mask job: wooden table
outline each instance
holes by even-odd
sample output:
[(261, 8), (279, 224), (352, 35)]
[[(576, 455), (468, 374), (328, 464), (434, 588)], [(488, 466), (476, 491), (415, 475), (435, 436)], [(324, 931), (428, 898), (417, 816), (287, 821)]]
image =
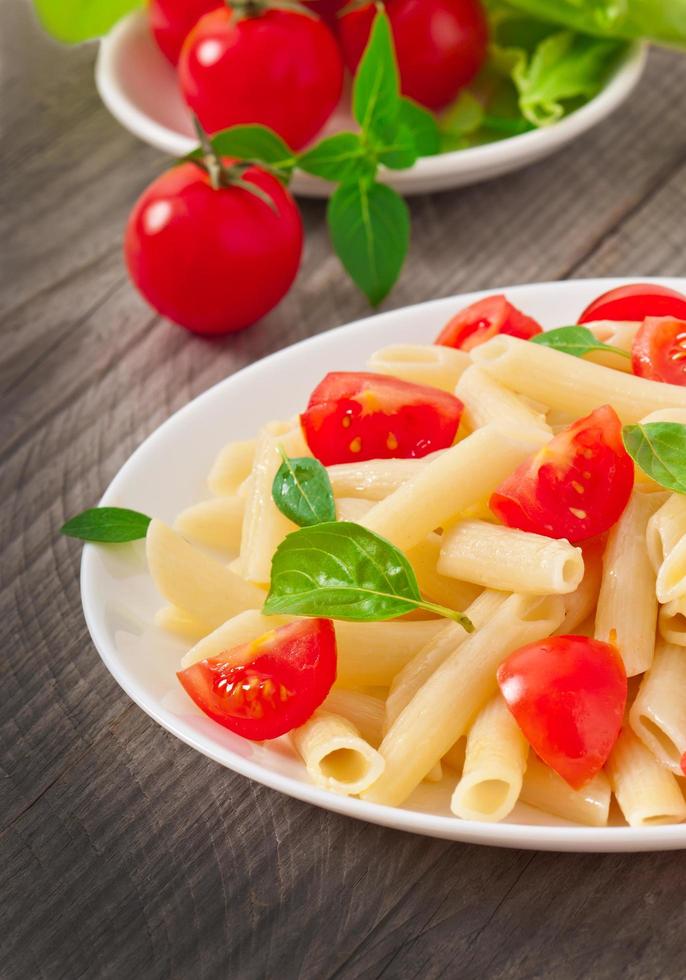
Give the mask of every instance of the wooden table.
[[(372, 978), (683, 978), (686, 854), (568, 855), (500, 850), (438, 841), (366, 825), (296, 802), (223, 769), (168, 735), (129, 701), (104, 668), (90, 642), (79, 603), (79, 547), (57, 534), (64, 517), (94, 503), (131, 451), (169, 414), (242, 365), (287, 344), (367, 313), (366, 304), (342, 272), (327, 243), (322, 202), (303, 202), (308, 245), (298, 283), (281, 307), (254, 329), (217, 344), (199, 340), (155, 317), (129, 286), (121, 259), (122, 229), (129, 207), (165, 160), (120, 129), (101, 106), (92, 83), (94, 48), (62, 49), (41, 36), (22, 0), (3, 0), (0, 63), (3, 89), (4, 163), (0, 194), (3, 341), (0, 355), (2, 448), (1, 484), (3, 825), (0, 896), (0, 975), (7, 980), (40, 978)], [(548, 161), (502, 180), (454, 193), (412, 199), (413, 243), (407, 267), (386, 308), (480, 287), (577, 276), (686, 274), (686, 57), (655, 51), (639, 90), (613, 119)]]

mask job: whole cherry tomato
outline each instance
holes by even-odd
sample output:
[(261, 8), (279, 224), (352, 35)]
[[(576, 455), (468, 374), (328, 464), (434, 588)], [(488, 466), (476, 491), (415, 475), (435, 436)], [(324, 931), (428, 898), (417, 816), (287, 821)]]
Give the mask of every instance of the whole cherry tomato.
[(469, 351), (498, 334), (506, 334), (527, 340), (543, 331), (541, 326), (532, 318), (525, 315), (507, 301), (503, 294), (496, 294), (477, 301), (454, 315), (443, 328), (435, 341), (436, 344)]
[(223, 0), (149, 0), (148, 13), (152, 32), (158, 46), (162, 52), (173, 65), (177, 64), (182, 46), (187, 36), (200, 18), (207, 13), (222, 6)]
[(142, 194), (129, 217), (125, 238), (125, 256), (130, 275), (144, 297), (160, 313), (196, 333), (220, 335), (242, 329), (262, 317), (283, 298), (296, 276), (301, 256), (303, 232), (299, 210), (289, 193), (275, 177), (253, 166), (242, 173), (242, 180), (254, 186), (272, 201), (273, 206), (243, 187), (231, 183), (231, 167), (222, 169), (224, 186), (214, 187), (208, 173), (195, 163), (184, 163), (159, 176)]
[(215, 721), (242, 737), (258, 741), (276, 738), (304, 724), (327, 696), (335, 679), (337, 662), (336, 641), (333, 623), (326, 618), (297, 621), (273, 630), (254, 640), (214, 658), (201, 661), (176, 674), (185, 690), (201, 710)]
[(309, 447), (315, 457), (325, 465), (373, 459), (421, 457), (452, 444), (458, 427), (463, 407), (462, 402), (451, 394), (438, 389), (378, 374), (361, 372), (333, 372), (328, 374), (312, 393), (306, 410), (301, 416), (301, 424)]
[(635, 375), (650, 379), (676, 385), (686, 385), (686, 321), (667, 317), (647, 317), (636, 334), (632, 347), (632, 368)]
[(338, 22), (338, 12), (344, 8), (347, 4), (348, 0), (306, 0), (307, 7), (312, 10), (327, 23), (332, 30), (337, 34)]
[[(392, 29), (403, 94), (433, 110), (442, 109), (453, 101), (460, 90), (472, 80), (484, 63), (487, 51), (488, 31), (486, 16), (479, 0), (389, 0), (385, 5)], [(346, 64), (352, 73), (356, 70), (368, 40), (376, 9), (375, 4), (369, 4), (339, 18), (339, 34)]]
[(541, 759), (577, 790), (604, 766), (620, 732), (627, 695), (627, 679), (624, 666), (618, 650), (610, 644), (582, 636), (565, 635), (548, 638), (525, 646), (510, 654), (498, 669), (497, 678), (503, 697), (527, 740)]
[(270, 127), (294, 149), (301, 148), (315, 137), (338, 104), (342, 92), (343, 66), (340, 51), (332, 33), (319, 18), (305, 13), (265, 8), (258, 15), (237, 17), (231, 9), (224, 7), (201, 18), (186, 40), (179, 63), (179, 76), (184, 98), (207, 132), (212, 133), (234, 125), (257, 123)]
[(634, 465), (622, 442), (620, 421), (613, 409), (607, 404), (561, 431), (537, 453), (518, 468), (500, 485), (490, 499), (490, 509), (510, 527), (558, 538), (565, 538), (574, 543), (605, 532), (618, 520), (628, 501), (634, 483)]
[(668, 316), (680, 319), (686, 319), (686, 296), (670, 288), (650, 283), (638, 283), (615, 288), (601, 295), (586, 308), (578, 319), (579, 324), (602, 320), (625, 321), (642, 321), (648, 317), (663, 317)]

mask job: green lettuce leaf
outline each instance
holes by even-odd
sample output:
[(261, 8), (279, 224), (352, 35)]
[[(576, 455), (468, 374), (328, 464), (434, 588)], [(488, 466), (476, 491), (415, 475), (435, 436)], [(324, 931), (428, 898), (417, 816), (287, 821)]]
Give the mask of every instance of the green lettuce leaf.
[(113, 25), (125, 15), (143, 5), (143, 0), (33, 0), (38, 17), (46, 31), (62, 42), (73, 44), (99, 37), (108, 32)]

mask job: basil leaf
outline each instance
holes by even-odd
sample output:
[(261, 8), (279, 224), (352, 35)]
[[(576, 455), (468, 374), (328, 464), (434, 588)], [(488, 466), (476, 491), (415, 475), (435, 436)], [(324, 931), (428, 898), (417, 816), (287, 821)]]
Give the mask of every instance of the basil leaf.
[(72, 44), (78, 43), (104, 35), (119, 20), (133, 10), (143, 6), (143, 0), (33, 0), (38, 17), (46, 31), (62, 42)]
[(299, 169), (325, 179), (342, 183), (374, 175), (375, 166), (358, 134), (343, 132), (324, 139), (311, 149), (300, 155), (298, 162)]
[[(259, 124), (233, 126), (212, 135), (210, 139), (212, 148), (218, 156), (234, 157), (239, 160), (264, 164), (288, 177), (296, 165), (296, 155), (276, 133), (267, 127)], [(198, 147), (187, 156), (191, 159), (202, 159), (204, 155), (202, 148)]]
[(272, 497), (279, 510), (289, 519), (300, 526), (308, 526), (337, 520), (333, 491), (327, 471), (319, 461), (311, 457), (288, 458), (281, 449), (283, 461), (276, 473), (272, 487)]
[(642, 471), (663, 487), (681, 494), (686, 494), (686, 425), (673, 422), (653, 422), (624, 426), (622, 432), (623, 442), (629, 454)]
[(350, 522), (332, 522), (304, 528), (289, 534), (279, 546), (272, 559), (271, 583), (264, 609), (265, 614), (289, 613), (294, 615), (317, 616), (353, 621), (377, 621), (391, 619), (421, 607), (457, 621), (470, 633), (475, 627), (465, 615), (422, 600), (413, 569), (404, 555), (390, 542), (360, 525)]
[(379, 162), (391, 169), (407, 169), (415, 163), (418, 157), (414, 135), (410, 127), (400, 123), (397, 128), (395, 137), (390, 146), (378, 146), (377, 153)]
[(145, 538), (151, 518), (139, 512), (125, 508), (111, 507), (97, 507), (85, 511), (67, 521), (60, 530), (62, 534), (87, 541), (121, 543)]
[(334, 249), (348, 272), (373, 305), (380, 304), (397, 279), (409, 246), (409, 213), (405, 201), (389, 186), (360, 181), (339, 186), (328, 202), (327, 219)]
[(389, 18), (384, 12), (380, 9), (376, 14), (365, 51), (357, 69), (353, 85), (352, 102), (353, 114), (364, 133), (376, 135), (383, 140), (392, 140), (395, 135), (400, 107), (400, 82)]
[(585, 354), (594, 351), (603, 351), (630, 358), (630, 354), (620, 348), (600, 342), (588, 328), (574, 325), (559, 328), (541, 333), (531, 338), (531, 342), (550, 347), (554, 349), (574, 356), (581, 357)]
[(411, 99), (404, 97), (400, 99), (399, 116), (399, 121), (401, 125), (409, 129), (413, 137), (417, 156), (428, 156), (437, 154), (440, 150), (440, 141), (438, 125), (432, 113)]

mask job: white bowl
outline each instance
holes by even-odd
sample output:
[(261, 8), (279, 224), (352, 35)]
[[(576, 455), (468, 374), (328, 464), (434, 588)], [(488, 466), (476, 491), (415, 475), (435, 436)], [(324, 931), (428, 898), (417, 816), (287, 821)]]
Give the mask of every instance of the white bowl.
[[(182, 157), (196, 145), (189, 113), (182, 99), (174, 70), (157, 48), (149, 31), (145, 14), (138, 12), (123, 19), (101, 42), (96, 67), (96, 83), (103, 102), (124, 127), (147, 143), (173, 156)], [(635, 44), (605, 88), (592, 100), (554, 125), (490, 144), (424, 158), (406, 171), (384, 171), (383, 180), (405, 195), (450, 189), (496, 177), (529, 164), (554, 152), (608, 116), (627, 98), (639, 80), (645, 62), (646, 48)], [(302, 173), (296, 173), (291, 186), (296, 194), (312, 197), (327, 197), (332, 187), (328, 183)], [(350, 127), (348, 107), (342, 104), (327, 125), (325, 132)]]
[[(106, 666), (133, 700), (164, 727), (197, 750), (233, 770), (291, 796), (346, 815), (395, 828), (448, 839), (522, 848), (579, 851), (629, 851), (686, 848), (686, 825), (591, 828), (569, 824), (520, 804), (506, 823), (497, 824), (463, 821), (450, 815), (449, 801), (453, 783), (423, 784), (401, 809), (331, 794), (311, 784), (302, 765), (284, 739), (261, 745), (241, 739), (204, 716), (184, 693), (174, 674), (188, 645), (152, 625), (155, 612), (162, 604), (145, 567), (143, 542), (134, 545), (84, 546), (81, 581), (84, 612), (91, 636)], [(267, 357), (211, 388), (162, 424), (132, 455), (104, 494), (102, 504), (132, 507), (170, 522), (181, 509), (206, 495), (205, 479), (216, 453), (227, 441), (252, 437), (259, 426), (271, 419), (289, 417), (303, 406), (310, 391), (328, 370), (361, 369), (372, 352), (390, 342), (430, 342), (452, 312), (486, 294), (480, 293), (438, 300), (374, 316), (314, 337)], [(517, 286), (505, 291), (513, 302), (548, 328), (573, 321), (592, 298), (627, 280), (600, 280)], [(686, 279), (659, 280), (684, 291)]]

